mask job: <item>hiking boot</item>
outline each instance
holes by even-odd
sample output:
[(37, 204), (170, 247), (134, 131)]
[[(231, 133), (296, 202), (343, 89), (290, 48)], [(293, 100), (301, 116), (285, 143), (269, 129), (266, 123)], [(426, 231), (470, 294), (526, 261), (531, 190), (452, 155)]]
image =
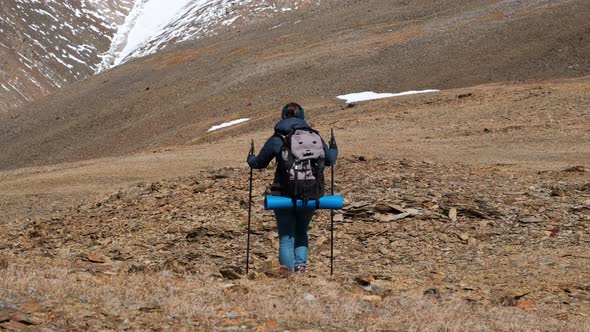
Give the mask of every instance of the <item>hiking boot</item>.
[(302, 266), (295, 266), (294, 268), (294, 272), (299, 273), (306, 273), (307, 271), (307, 267), (304, 265), (300, 265)]

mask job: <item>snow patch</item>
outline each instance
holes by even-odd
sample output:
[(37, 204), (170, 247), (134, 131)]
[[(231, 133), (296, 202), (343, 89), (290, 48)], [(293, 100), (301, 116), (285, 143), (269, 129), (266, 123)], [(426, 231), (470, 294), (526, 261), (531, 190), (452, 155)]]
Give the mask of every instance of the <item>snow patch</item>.
[(439, 92), (440, 90), (431, 89), (429, 90), (423, 90), (417, 91), (415, 90), (397, 93), (377, 93), (370, 91), (363, 92), (359, 93), (352, 93), (350, 94), (337, 96), (338, 99), (345, 100), (346, 103), (350, 103), (357, 102), (387, 98), (403, 96), (417, 94), (430, 93)]
[(97, 70), (99, 72), (120, 64), (139, 47), (143, 45), (160, 33), (162, 28), (169, 24), (182, 9), (193, 0), (138, 0), (127, 17), (123, 25), (119, 27), (112, 41), (110, 49), (105, 54), (100, 55), (103, 59)]
[(207, 132), (211, 132), (216, 130), (231, 126), (248, 121), (251, 119), (249, 118), (243, 118), (239, 119), (231, 121), (217, 125), (211, 127)]
[[(275, 4), (269, 5), (268, 1), (252, 0), (136, 0), (135, 5), (122, 26), (120, 26), (112, 41), (110, 49), (105, 53), (99, 55), (103, 60), (96, 70), (96, 73), (109, 69), (132, 59), (152, 54), (171, 44), (199, 38), (216, 33), (216, 28), (223, 27), (228, 27), (248, 18), (248, 14), (240, 14), (240, 10), (234, 10), (241, 7), (247, 12), (262, 12), (277, 13), (298, 10), (298, 3), (308, 3), (313, 0), (291, 0), (291, 6), (280, 7)], [(319, 0), (314, 0), (313, 3), (319, 3)]]
[(140, 8), (135, 13), (139, 16), (135, 18), (135, 24), (128, 34), (126, 44), (121, 53), (120, 57), (124, 58), (139, 46), (145, 43), (155, 35), (177, 15), (192, 0), (144, 0), (140, 2)]

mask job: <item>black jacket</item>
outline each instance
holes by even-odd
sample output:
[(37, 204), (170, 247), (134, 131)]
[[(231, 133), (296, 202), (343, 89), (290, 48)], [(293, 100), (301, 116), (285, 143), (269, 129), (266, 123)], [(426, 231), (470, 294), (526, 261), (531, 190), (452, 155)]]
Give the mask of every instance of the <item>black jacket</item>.
[[(279, 157), (280, 151), (283, 145), (283, 140), (282, 136), (286, 136), (295, 129), (299, 129), (310, 128), (310, 127), (305, 120), (298, 118), (289, 118), (282, 120), (275, 125), (275, 133), (268, 139), (259, 153), (258, 156), (250, 156), (247, 161), (250, 167), (257, 169), (262, 169), (267, 167), (273, 159)], [(326, 166), (330, 166), (335, 164), (338, 155), (338, 151), (337, 147), (329, 148), (327, 144), (322, 141), (324, 149)], [(278, 168), (280, 163), (277, 163), (277, 168), (275, 172), (275, 176), (274, 183), (281, 183), (280, 177), (282, 173)]]

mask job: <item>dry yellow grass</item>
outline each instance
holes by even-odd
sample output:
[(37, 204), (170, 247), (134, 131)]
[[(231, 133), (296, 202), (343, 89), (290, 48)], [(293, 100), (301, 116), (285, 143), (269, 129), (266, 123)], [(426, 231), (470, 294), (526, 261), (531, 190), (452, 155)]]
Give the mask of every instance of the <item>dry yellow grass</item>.
[[(465, 302), (435, 300), (418, 293), (385, 297), (380, 301), (367, 301), (351, 286), (337, 280), (296, 276), (286, 279), (241, 280), (237, 282), (224, 281), (205, 273), (201, 275), (179, 275), (166, 271), (154, 273), (119, 273), (110, 275), (90, 272), (79, 268), (75, 262), (61, 261), (44, 258), (29, 258), (12, 256), (4, 258), (0, 274), (0, 302), (16, 304), (34, 300), (51, 307), (54, 312), (64, 311), (69, 324), (79, 325), (92, 318), (116, 317), (132, 328), (134, 322), (149, 319), (150, 324), (159, 319), (163, 322), (190, 322), (194, 328), (228, 327), (235, 324), (254, 329), (258, 326), (278, 325), (282, 329), (295, 329), (314, 328), (322, 330), (407, 331), (550, 331), (561, 330), (590, 331), (590, 320), (583, 317), (564, 316), (548, 307), (540, 307), (536, 310), (528, 311), (517, 308), (486, 305), (472, 305)], [(306, 294), (313, 294), (314, 300), (305, 299)], [(204, 267), (202, 271), (213, 271), (212, 267)], [(52, 322), (49, 318), (44, 324), (51, 326)]]

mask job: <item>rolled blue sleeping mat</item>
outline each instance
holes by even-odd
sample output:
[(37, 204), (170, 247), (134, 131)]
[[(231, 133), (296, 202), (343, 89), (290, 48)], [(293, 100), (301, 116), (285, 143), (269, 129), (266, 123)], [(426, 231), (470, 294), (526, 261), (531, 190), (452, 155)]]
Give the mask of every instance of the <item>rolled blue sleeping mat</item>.
[[(271, 196), (269, 195), (265, 197), (264, 206), (266, 210), (270, 210), (287, 209), (294, 207), (293, 201), (290, 197), (275, 196)], [(319, 199), (319, 209), (343, 209), (343, 195), (333, 195), (331, 196), (324, 196)], [(303, 206), (303, 200), (296, 200), (297, 208), (310, 209), (317, 209), (316, 200), (311, 200), (307, 202), (306, 206)]]

